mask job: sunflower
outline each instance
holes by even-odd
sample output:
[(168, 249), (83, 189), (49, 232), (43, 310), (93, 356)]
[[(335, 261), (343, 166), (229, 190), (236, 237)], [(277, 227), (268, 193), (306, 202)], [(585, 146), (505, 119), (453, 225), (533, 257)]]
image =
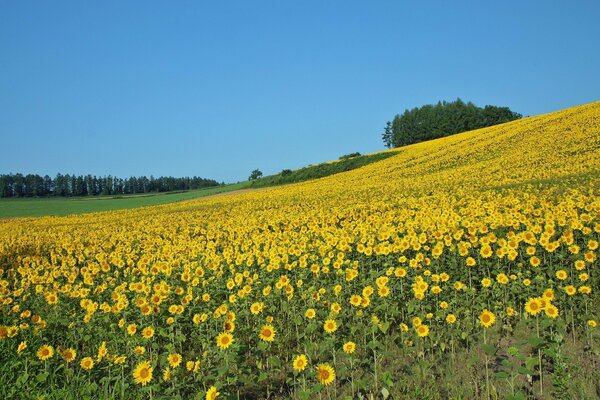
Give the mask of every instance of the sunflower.
[(419, 337), (426, 337), (429, 333), (429, 328), (427, 325), (421, 324), (420, 325), (416, 327), (416, 332)]
[(216, 387), (215, 386), (211, 386), (206, 393), (206, 395), (205, 399), (208, 400), (213, 400), (217, 399), (220, 393), (218, 392)]
[(169, 382), (172, 376), (172, 372), (170, 368), (168, 367), (163, 370), (163, 374), (162, 378), (164, 382)]
[(316, 311), (312, 308), (310, 308), (306, 310), (305, 315), (307, 318), (311, 319), (315, 318), (316, 314)]
[(182, 358), (180, 354), (176, 353), (171, 353), (173, 354), (169, 354), (167, 358), (168, 362), (172, 368), (176, 368), (181, 364), (182, 360)]
[(43, 361), (46, 360), (50, 358), (54, 355), (54, 351), (53, 347), (48, 345), (44, 345), (38, 349), (37, 353), (36, 353), (38, 358)]
[(97, 358), (97, 362), (99, 362), (108, 354), (105, 341), (103, 341), (98, 351)]
[(230, 320), (227, 320), (224, 322), (223, 329), (225, 332), (233, 333), (235, 329), (235, 322), (234, 322)]
[(530, 298), (525, 305), (525, 311), (530, 314), (532, 315), (536, 315), (543, 310), (542, 309), (541, 303), (539, 298)]
[(87, 370), (91, 370), (94, 366), (94, 362), (93, 358), (89, 357), (85, 357), (81, 360), (80, 364), (81, 368)]
[(577, 290), (574, 286), (570, 285), (568, 287), (567, 285), (564, 289), (567, 295), (571, 296), (575, 294), (576, 294)]
[(27, 344), (26, 341), (22, 341), (17, 347), (17, 353), (19, 354), (27, 348)]
[(316, 376), (320, 383), (324, 385), (328, 385), (332, 383), (335, 379), (335, 372), (333, 368), (328, 364), (319, 364), (316, 368)]
[(557, 279), (562, 280), (563, 280), (567, 279), (568, 275), (568, 273), (564, 270), (558, 270), (556, 273), (556, 275)]
[(456, 316), (453, 314), (448, 314), (446, 317), (446, 322), (449, 324), (454, 324), (456, 321)]
[(541, 264), (541, 260), (538, 257), (534, 256), (532, 257), (531, 257), (529, 261), (530, 261), (531, 266), (536, 267), (540, 265)]
[(343, 344), (343, 351), (348, 354), (350, 354), (354, 353), (356, 348), (356, 344), (354, 342), (350, 341), (347, 342)]
[(389, 287), (385, 286), (382, 286), (378, 288), (378, 295), (385, 298), (385, 297), (389, 296), (390, 292), (390, 291)]
[(250, 310), (253, 315), (257, 315), (262, 311), (263, 307), (264, 306), (260, 303), (256, 302), (251, 305)]
[(135, 334), (137, 329), (137, 325), (132, 323), (127, 326), (127, 334), (130, 335), (130, 336)]
[(325, 321), (324, 326), (324, 330), (328, 333), (332, 333), (336, 331), (337, 329), (337, 324), (335, 320), (329, 319)]
[(557, 307), (551, 304), (549, 304), (544, 310), (546, 315), (551, 318), (557, 318), (559, 314), (559, 311)]
[(350, 302), (351, 305), (356, 307), (360, 306), (362, 300), (361, 296), (357, 295), (352, 295), (349, 302)]
[(133, 371), (133, 375), (135, 383), (140, 384), (144, 386), (152, 380), (152, 375), (153, 369), (148, 361), (143, 361), (138, 364)]
[(269, 342), (273, 342), (275, 338), (275, 330), (273, 326), (268, 324), (265, 324), (261, 329), (259, 334), (259, 338), (264, 341)]
[(306, 356), (307, 355), (302, 354), (295, 357), (292, 364), (294, 370), (300, 372), (304, 370), (308, 364), (308, 360)]
[(228, 332), (224, 332), (220, 334), (219, 334), (217, 338), (216, 339), (217, 347), (223, 350), (228, 348), (232, 343), (234, 339), (232, 334)]
[(480, 314), (479, 318), (481, 325), (482, 325), (486, 328), (488, 328), (494, 324), (495, 320), (496, 319), (494, 314), (490, 311), (486, 309), (484, 309), (484, 311)]
[(77, 354), (75, 349), (71, 348), (64, 349), (61, 353), (62, 358), (68, 363), (69, 363), (75, 360)]
[(147, 327), (142, 330), (142, 335), (145, 339), (149, 339), (153, 337), (155, 332), (153, 328), (151, 327)]

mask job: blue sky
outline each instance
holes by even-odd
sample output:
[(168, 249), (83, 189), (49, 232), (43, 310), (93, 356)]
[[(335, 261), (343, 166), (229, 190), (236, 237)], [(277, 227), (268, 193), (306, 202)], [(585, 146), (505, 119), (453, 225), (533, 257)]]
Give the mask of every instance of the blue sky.
[(369, 153), (383, 149), (380, 135), (387, 120), (408, 108), (459, 97), (479, 105), (505, 105), (525, 115), (544, 113), (600, 99), (600, 1), (405, 2), (401, 1), (95, 1), (0, 1), (0, 172), (49, 174), (64, 173), (126, 176), (139, 175), (203, 176), (227, 182), (245, 180), (255, 167), (268, 174), (332, 159), (351, 152)]

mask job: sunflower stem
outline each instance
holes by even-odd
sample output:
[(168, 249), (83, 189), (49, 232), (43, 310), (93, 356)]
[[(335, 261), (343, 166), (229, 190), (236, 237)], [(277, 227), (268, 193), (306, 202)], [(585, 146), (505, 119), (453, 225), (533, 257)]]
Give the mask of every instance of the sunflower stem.
[[(489, 399), (491, 398), (490, 387), (489, 376), (488, 361), (488, 357), (486, 352), (484, 355), (485, 370), (486, 378), (486, 384), (487, 398)], [(484, 327), (483, 336), (484, 341), (484, 345), (487, 345), (486, 330), (487, 328)]]

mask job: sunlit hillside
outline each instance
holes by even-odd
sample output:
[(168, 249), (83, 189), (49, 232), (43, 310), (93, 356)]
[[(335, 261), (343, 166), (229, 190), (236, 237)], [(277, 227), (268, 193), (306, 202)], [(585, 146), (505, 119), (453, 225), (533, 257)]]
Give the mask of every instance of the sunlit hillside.
[[(273, 398), (349, 398), (370, 393), (391, 393), (396, 398), (413, 398), (419, 393), (427, 398), (553, 397), (563, 389), (555, 384), (566, 355), (600, 363), (597, 324), (599, 316), (597, 256), (600, 237), (600, 101), (562, 111), (392, 150), (398, 154), (363, 168), (304, 183), (140, 209), (75, 216), (0, 221), (0, 326), (0, 350), (4, 355), (0, 375), (0, 392), (6, 398), (21, 390), (58, 397), (69, 392), (142, 398), (149, 394), (187, 398), (218, 392), (224, 397)], [(578, 371), (571, 369), (571, 381), (585, 397), (597, 388), (577, 383)], [(439, 363), (457, 372), (443, 378)], [(27, 369), (29, 379), (17, 378)]]

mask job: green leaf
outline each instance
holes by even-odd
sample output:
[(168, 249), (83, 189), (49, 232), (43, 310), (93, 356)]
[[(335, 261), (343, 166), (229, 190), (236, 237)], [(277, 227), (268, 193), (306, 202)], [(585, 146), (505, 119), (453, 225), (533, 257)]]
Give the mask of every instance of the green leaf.
[(509, 378), (509, 374), (507, 372), (503, 371), (500, 371), (495, 373), (495, 377), (499, 379), (504, 379)]
[(281, 361), (279, 357), (273, 356), (271, 358), (270, 356), (268, 360), (271, 365), (277, 367), (281, 366)]
[(378, 323), (378, 327), (384, 334), (388, 331), (390, 324), (389, 322), (383, 322), (379, 324)]
[(298, 393), (297, 394), (299, 399), (302, 400), (306, 400), (310, 399), (311, 395), (311, 392), (309, 391), (302, 391)]
[(529, 370), (533, 370), (536, 365), (538, 364), (538, 359), (533, 357), (527, 357), (525, 363), (526, 368)]
[(489, 356), (494, 356), (496, 353), (496, 347), (493, 345), (489, 344), (485, 344), (481, 346), (485, 354)]
[(528, 375), (532, 376), (533, 374), (533, 372), (524, 367), (519, 367), (517, 370), (518, 373), (524, 375)]
[(539, 348), (544, 342), (545, 341), (541, 338), (536, 336), (530, 336), (528, 339), (528, 344), (532, 346), (535, 349)]
[(46, 381), (47, 377), (48, 379), (49, 373), (47, 372), (41, 372), (43, 373), (39, 373), (36, 377), (36, 380), (41, 383)]

